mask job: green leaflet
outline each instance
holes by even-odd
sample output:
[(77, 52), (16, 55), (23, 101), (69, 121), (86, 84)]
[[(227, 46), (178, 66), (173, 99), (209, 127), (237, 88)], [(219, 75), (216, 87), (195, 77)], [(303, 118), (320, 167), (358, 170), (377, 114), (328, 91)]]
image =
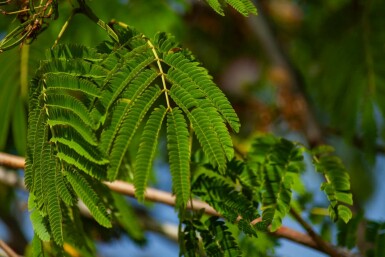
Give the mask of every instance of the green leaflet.
[(231, 222), (236, 222), (238, 216), (242, 215), (242, 219), (249, 223), (259, 217), (257, 210), (257, 206), (253, 206), (253, 203), (237, 190), (234, 185), (229, 183), (223, 178), (219, 176), (209, 176), (203, 173), (211, 174), (206, 170), (194, 181), (193, 186), (193, 192), (203, 200), (207, 202), (217, 210), (227, 219)]
[[(143, 53), (145, 54), (139, 56), (135, 55), (131, 62), (135, 64), (130, 67), (130, 65), (126, 63), (126, 70), (121, 73), (124, 77), (124, 80), (115, 88), (111, 88), (112, 93), (113, 93), (111, 97), (104, 97), (104, 99), (108, 99), (109, 101), (106, 106), (108, 110), (112, 104), (117, 100), (119, 96), (127, 87), (133, 81), (139, 80), (139, 84), (145, 86), (146, 88), (149, 84), (144, 83), (147, 76), (143, 77), (137, 77), (140, 72), (145, 68), (152, 64), (155, 60), (153, 56), (148, 56), (148, 53)], [(113, 86), (118, 83), (112, 83)], [(148, 81), (152, 83), (152, 80)], [(130, 87), (127, 88), (130, 89)]]
[(230, 135), (228, 132), (226, 125), (223, 120), (217, 112), (217, 111), (208, 101), (202, 100), (200, 103), (200, 107), (205, 110), (210, 119), (212, 127), (214, 128), (214, 130), (218, 137), (221, 144), (223, 150), (226, 156), (228, 161), (231, 161), (234, 156), (234, 152), (232, 140)]
[[(330, 152), (326, 152), (326, 153), (316, 149), (317, 155), (313, 155), (313, 161), (317, 171), (321, 173), (325, 176), (326, 180), (321, 186), (321, 190), (325, 192), (330, 203), (328, 208), (330, 216), (333, 221), (342, 220), (346, 223), (352, 218), (352, 211), (345, 205), (352, 205), (353, 203), (352, 195), (350, 191), (350, 186), (349, 175), (342, 162), (338, 157), (330, 155)], [(321, 155), (320, 157), (317, 156)]]
[(223, 16), (224, 15), (224, 11), (222, 7), (220, 2), (217, 0), (206, 0), (206, 1), (211, 7), (212, 8), (219, 14)]
[(41, 171), (41, 157), (42, 149), (44, 144), (47, 140), (46, 125), (46, 115), (44, 110), (35, 110), (30, 113), (28, 131), (28, 143), (27, 147), (26, 170), (25, 179), (26, 187), (33, 193), (41, 195), (41, 190), (39, 190), (39, 186), (37, 181), (40, 177)]
[[(235, 132), (239, 132), (239, 120), (234, 110), (222, 91), (213, 83), (212, 79), (207, 70), (197, 64), (199, 63), (189, 60), (190, 56), (178, 52), (176, 53), (171, 53), (164, 57), (164, 62), (172, 68), (168, 73), (167, 78), (171, 76), (171, 73), (174, 82), (178, 83), (191, 93), (196, 98), (204, 96), (205, 99), (210, 101), (211, 103), (229, 124)], [(194, 86), (196, 90), (191, 90)]]
[(90, 144), (94, 146), (98, 145), (97, 140), (97, 139), (91, 127), (87, 124), (82, 121), (78, 116), (72, 115), (67, 111), (62, 109), (54, 108), (49, 108), (48, 111), (48, 117), (49, 115), (47, 122), (49, 126), (54, 127), (58, 126), (59, 127), (71, 127), (77, 132)]
[(60, 170), (56, 175), (55, 182), (57, 186), (57, 193), (60, 197), (63, 202), (68, 206), (73, 206), (76, 204), (77, 200), (74, 192), (68, 181), (63, 177), (61, 173), (64, 171)]
[(66, 111), (72, 113), (68, 115), (74, 115), (78, 117), (82, 122), (93, 129), (96, 129), (94, 120), (90, 117), (88, 108), (78, 99), (75, 97), (70, 95), (56, 94), (51, 91), (49, 91), (45, 100), (46, 102), (46, 107), (50, 110), (56, 109)]
[(254, 142), (250, 151), (247, 157), (248, 170), (244, 172), (253, 174), (248, 174), (246, 184), (257, 187), (256, 191), (259, 195), (258, 201), (261, 201), (262, 217), (263, 222), (271, 225), (271, 230), (274, 231), (281, 226), (282, 220), (289, 211), (292, 194), (293, 178), (294, 180), (304, 166), (302, 152), (302, 148), (295, 144), (289, 141), (268, 135), (268, 136), (257, 138)]
[(62, 145), (63, 151), (57, 150), (59, 151), (65, 155), (65, 153), (70, 153), (72, 149), (72, 151), (76, 152), (76, 154), (82, 156), (88, 160), (98, 165), (103, 165), (108, 164), (108, 160), (104, 158), (103, 157), (102, 153), (97, 150), (93, 146), (87, 145), (87, 142), (82, 142), (82, 140), (78, 138), (78, 142), (73, 139), (69, 140), (63, 137), (59, 137), (55, 136), (50, 139), (50, 142), (54, 142), (53, 143)]
[(59, 165), (57, 161), (53, 155), (53, 148), (54, 147), (50, 146), (49, 166), (46, 167), (51, 170), (45, 170), (45, 175), (44, 184), (46, 188), (47, 192), (47, 196), (48, 218), (52, 235), (54, 240), (58, 245), (62, 245), (64, 240), (63, 236), (64, 232), (63, 231), (62, 214), (61, 203), (58, 185), (57, 181), (59, 174)]
[(107, 76), (108, 70), (99, 65), (95, 63), (91, 63), (88, 61), (80, 59), (72, 59), (69, 63), (69, 59), (61, 58), (54, 58), (56, 59), (46, 60), (41, 62), (41, 65), (37, 73), (38, 74), (51, 74), (57, 76), (61, 76), (65, 75), (70, 77), (81, 78), (91, 81), (97, 82), (102, 80)]
[(249, 0), (225, 0), (227, 4), (229, 4), (230, 5), (240, 13), (245, 16), (247, 16), (250, 14), (257, 14), (257, 11), (255, 7), (251, 1)]
[(135, 166), (134, 180), (135, 190), (135, 195), (139, 201), (144, 201), (144, 196), (147, 185), (148, 178), (153, 166), (153, 162), (155, 158), (158, 144), (158, 139), (161, 127), (167, 111), (165, 107), (161, 106), (155, 109), (151, 114), (144, 128), (136, 159)]
[(179, 108), (174, 108), (168, 113), (167, 120), (167, 146), (169, 154), (170, 171), (171, 171), (173, 187), (176, 195), (177, 203), (177, 207), (185, 207), (190, 197), (190, 167), (189, 163), (190, 159), (189, 133), (187, 128), (185, 119), (182, 113)]
[(104, 166), (96, 165), (85, 158), (81, 156), (75, 156), (67, 155), (61, 152), (56, 153), (56, 157), (62, 161), (62, 163), (73, 167), (93, 177), (100, 179), (102, 179), (106, 177), (105, 173)]
[[(35, 231), (42, 240), (48, 240), (49, 238), (44, 231), (43, 224), (43, 220), (39, 217), (44, 216), (48, 217), (49, 230), (54, 240), (58, 245), (62, 245), (63, 241), (62, 218), (61, 213), (62, 211), (60, 206), (61, 202), (56, 181), (58, 168), (55, 158), (52, 156), (53, 148), (51, 145), (43, 142), (43, 144), (39, 145), (40, 152), (34, 157), (34, 166), (32, 167), (27, 166), (28, 172), (34, 173), (34, 176), (28, 179), (28, 186), (33, 188), (33, 195), (29, 204), (35, 214), (31, 218), (35, 228)], [(47, 128), (45, 125), (43, 128)]]
[[(201, 108), (194, 105), (199, 103), (195, 102), (193, 98), (188, 91), (174, 84), (170, 91), (170, 95), (172, 98), (183, 111), (187, 116), (191, 123), (195, 133), (204, 151), (207, 155), (211, 163), (220, 170), (223, 171), (226, 167), (226, 154), (223, 149), (220, 140), (218, 137), (218, 133), (216, 133), (206, 112)], [(193, 109), (191, 108), (196, 107), (191, 111), (188, 109)]]
[(105, 128), (102, 134), (101, 141), (101, 146), (105, 151), (110, 152), (114, 141), (116, 137), (127, 117), (126, 113), (127, 114), (134, 103), (134, 99), (137, 99), (143, 92), (154, 80), (157, 76), (159, 75), (152, 70), (145, 70), (138, 74), (135, 80), (132, 80), (129, 87), (123, 92), (122, 98), (119, 99), (111, 109), (109, 113), (109, 117), (105, 123)]
[(103, 204), (101, 200), (97, 194), (83, 175), (80, 175), (75, 172), (66, 172), (66, 177), (76, 193), (88, 208), (97, 222), (103, 226), (108, 227), (112, 227), (110, 220)]
[(52, 48), (48, 51), (46, 53), (46, 58), (50, 60), (51, 59), (60, 59), (58, 58), (67, 59), (80, 59), (84, 58), (89, 59), (93, 59), (100, 58), (99, 54), (96, 51), (96, 49), (91, 48), (81, 45), (74, 44), (70, 44), (68, 45), (58, 45), (54, 48)]
[(46, 116), (42, 113), (45, 111), (41, 111), (38, 121), (41, 121), (35, 135), (40, 139), (34, 147), (35, 151), (31, 159), (27, 159), (26, 173), (26, 185), (29, 190), (34, 194), (36, 203), (36, 208), (44, 212), (41, 214), (47, 215), (47, 201), (49, 197), (47, 191), (47, 186), (54, 187), (56, 186), (52, 180), (47, 180), (52, 174), (56, 172), (56, 163), (53, 162), (51, 156), (52, 150), (50, 145), (46, 141), (46, 136), (48, 132), (48, 127), (45, 123), (44, 119)]
[(91, 81), (82, 77), (77, 77), (72, 75), (68, 73), (54, 74), (56, 73), (48, 73), (44, 74), (44, 78), (41, 78), (42, 83), (44, 83), (44, 86), (48, 86), (47, 91), (53, 90), (55, 94), (56, 93), (64, 93), (76, 95), (83, 94), (87, 97), (98, 97), (100, 93), (100, 89)]
[[(247, 0), (226, 0), (223, 2), (225, 2), (230, 5), (240, 13), (245, 16), (247, 16), (250, 14), (257, 14), (257, 11), (255, 7), (252, 2), (253, 1)], [(222, 6), (223, 4), (217, 0), (206, 0), (206, 2), (219, 14), (224, 16), (224, 12)]]
[(147, 112), (158, 97), (160, 96), (161, 92), (157, 86), (155, 86), (148, 89), (131, 105), (127, 103), (127, 106), (121, 114), (124, 119), (121, 123), (117, 128), (119, 131), (114, 139), (114, 143), (110, 151), (110, 166), (107, 172), (107, 175), (110, 180), (114, 180), (118, 173), (120, 167), (123, 161), (123, 158), (128, 148), (130, 142), (140, 124)]
[(31, 242), (32, 247), (31, 254), (32, 257), (44, 257), (44, 251), (43, 247), (42, 242), (36, 232), (36, 230), (33, 237), (33, 238)]
[(207, 152), (209, 157), (214, 165), (217, 166), (220, 171), (224, 171), (226, 167), (226, 154), (223, 150), (222, 145), (220, 139), (215, 131), (212, 126), (211, 121), (204, 110), (200, 108), (195, 108), (191, 113), (187, 113), (187, 115), (197, 136), (197, 137), (205, 152)]
[(51, 237), (45, 224), (44, 223), (43, 217), (41, 215), (38, 210), (35, 210), (31, 212), (30, 217), (33, 228), (36, 234), (40, 240), (45, 241), (49, 241)]

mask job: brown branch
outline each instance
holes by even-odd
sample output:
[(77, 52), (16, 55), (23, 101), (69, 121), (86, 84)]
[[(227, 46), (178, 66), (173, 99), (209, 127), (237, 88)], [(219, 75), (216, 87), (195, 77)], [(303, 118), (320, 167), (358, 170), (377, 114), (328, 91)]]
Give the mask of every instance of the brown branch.
[(0, 153), (0, 165), (11, 168), (18, 169), (24, 169), (25, 162), (25, 158), (18, 156), (13, 155), (5, 153)]
[(317, 243), (323, 251), (327, 253), (331, 256), (334, 257), (338, 257), (340, 256), (338, 252), (332, 247), (325, 242), (313, 229), (294, 209), (290, 209), (290, 213), (297, 222), (306, 230), (308, 235)]
[[(175, 197), (170, 193), (166, 192), (156, 189), (148, 187), (145, 193), (145, 199), (149, 201), (161, 203), (171, 206), (175, 206)], [(128, 196), (135, 197), (135, 189), (133, 185), (122, 181), (116, 181), (112, 182), (104, 182), (111, 190)], [(206, 214), (214, 216), (220, 216), (220, 214), (210, 206), (208, 204), (198, 200), (193, 200), (193, 202), (189, 201), (187, 205), (187, 209), (199, 210), (204, 208)]]
[(8, 256), (9, 257), (21, 257), (16, 253), (14, 252), (12, 248), (7, 245), (3, 240), (0, 240), (0, 247)]
[[(270, 233), (271, 235), (289, 240), (297, 243), (320, 251), (325, 252), (324, 248), (317, 243), (313, 238), (308, 235), (284, 226), (282, 226), (276, 231)], [(171, 206), (175, 206), (175, 196), (167, 192), (152, 188), (147, 188), (145, 194), (145, 199), (149, 201), (158, 202)], [(122, 181), (117, 181), (113, 182), (104, 182), (111, 190), (128, 196), (135, 197), (135, 189), (133, 185)], [(0, 165), (6, 166), (19, 169), (24, 169), (24, 158), (4, 153), (0, 153)], [(206, 203), (194, 199), (193, 201), (188, 203), (188, 208), (195, 210), (205, 209), (205, 213), (214, 216), (221, 216), (219, 213)], [(0, 181), (9, 185), (16, 186), (20, 186), (19, 179), (13, 178), (5, 180), (1, 179), (8, 176), (11, 174), (1, 175), (3, 171), (0, 169)], [(350, 257), (355, 255), (342, 249), (337, 248), (330, 243), (324, 242), (328, 248), (336, 249), (339, 255), (332, 255), (335, 256), (341, 256)], [(251, 223), (257, 223), (260, 220), (256, 220)], [(16, 174), (12, 174), (12, 176), (17, 176)]]

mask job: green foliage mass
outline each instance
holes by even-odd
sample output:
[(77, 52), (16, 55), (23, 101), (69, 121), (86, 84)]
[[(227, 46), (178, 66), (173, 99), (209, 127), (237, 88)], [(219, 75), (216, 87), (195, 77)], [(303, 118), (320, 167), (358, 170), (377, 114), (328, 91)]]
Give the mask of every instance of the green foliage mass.
[[(211, 78), (205, 69), (201, 68), (188, 51), (180, 50), (172, 38), (163, 33), (156, 35), (153, 41), (132, 29), (128, 28), (117, 31), (120, 42), (105, 42), (96, 49), (73, 45), (60, 45), (48, 52), (46, 60), (42, 61), (34, 79), (30, 94), (30, 109), (27, 157), (26, 184), (31, 193), (35, 195), (33, 209), (43, 217), (48, 230), (57, 245), (62, 245), (64, 240), (63, 230), (62, 205), (74, 206), (76, 196), (82, 199), (98, 223), (106, 227), (111, 227), (110, 218), (106, 210), (108, 203), (99, 196), (94, 185), (100, 184), (102, 180), (114, 180), (125, 175), (123, 164), (130, 142), (136, 134), (141, 133), (140, 141), (135, 163), (134, 182), (137, 198), (143, 201), (148, 179), (158, 148), (158, 140), (163, 122), (166, 118), (169, 158), (178, 207), (184, 208), (190, 196), (190, 143), (187, 119), (191, 125), (191, 131), (195, 134), (211, 164), (221, 170), (225, 170), (226, 162), (233, 158), (232, 143), (224, 123), (228, 123), (234, 130), (238, 130), (239, 125), (237, 116), (222, 92), (211, 82)], [(144, 121), (143, 131), (137, 131)]]
[[(96, 251), (89, 234), (85, 231), (77, 204), (79, 199), (83, 202), (98, 225), (110, 229), (119, 226), (135, 241), (141, 244), (144, 240), (144, 233), (131, 207), (121, 195), (109, 191), (103, 183), (120, 179), (134, 182), (136, 199), (145, 201), (145, 194), (161, 144), (164, 139), (172, 181), (172, 187), (180, 220), (179, 237), (181, 256), (246, 256), (255, 251), (262, 256), (269, 256), (276, 242), (268, 236), (281, 228), (283, 220), (291, 211), (307, 207), (298, 203), (306, 196), (295, 187), (302, 182), (301, 177), (307, 164), (321, 174), (325, 180), (320, 185), (328, 200), (328, 216), (339, 226), (338, 237), (339, 245), (353, 248), (356, 239), (352, 234), (357, 230), (359, 219), (353, 216), (350, 207), (353, 203), (349, 175), (341, 160), (327, 147), (309, 150), (304, 145), (271, 135), (256, 136), (247, 152), (235, 154), (231, 132), (240, 132), (240, 122), (238, 116), (223, 92), (219, 89), (208, 72), (187, 49), (182, 48), (174, 38), (166, 33), (147, 32), (153, 37), (148, 37), (129, 26), (113, 21), (108, 25), (96, 18), (84, 1), (78, 0), (79, 10), (102, 27), (110, 39), (91, 47), (78, 44), (63, 44), (52, 47), (42, 59), (29, 88), (28, 136), (26, 136), (24, 101), (16, 96), (25, 94), (29, 73), (24, 47), (16, 63), (21, 63), (20, 88), (11, 86), (18, 72), (12, 74), (13, 63), (0, 72), (0, 78), (7, 76), (8, 80), (1, 84), (3, 90), (10, 94), (0, 96), (5, 107), (0, 117), (5, 125), (0, 128), (0, 147), (6, 144), (9, 127), (13, 128), (14, 144), (18, 152), (26, 155), (25, 184), (30, 193), (28, 205), (35, 236), (32, 242), (32, 256), (50, 255), (59, 256), (68, 254), (68, 244), (84, 256), (95, 256)], [(369, 75), (373, 78), (368, 95), (369, 103), (361, 103), (364, 107), (360, 117), (354, 117), (346, 124), (341, 124), (338, 128), (362, 122), (363, 136), (369, 142), (367, 147), (373, 146), (377, 133), (374, 111), (377, 107), (382, 113), (383, 105), (374, 96), (375, 82), (381, 79), (373, 65), (373, 60), (368, 60)], [(219, 14), (224, 15), (224, 6), (229, 5), (244, 16), (256, 14), (256, 9), (250, 0), (205, 0)], [(383, 256), (383, 223), (367, 222), (367, 241), (374, 245), (367, 250), (367, 256)], [(220, 217), (206, 217), (203, 211), (186, 210), (191, 199), (203, 200), (219, 213)], [(22, 24), (11, 37), (7, 36), (0, 44), (1, 51), (24, 42), (25, 34), (21, 33)], [(140, 6), (151, 10), (155, 6), (170, 11), (167, 4), (149, 0), (149, 7)], [(325, 64), (334, 61), (337, 57), (326, 54)], [(52, 1), (53, 14), (60, 10), (56, 1)], [(336, 83), (348, 84), (345, 77), (339, 77)], [(364, 44), (371, 44), (369, 38), (365, 36)], [(335, 108), (337, 96), (331, 106), (324, 108)], [(361, 72), (354, 81), (362, 81)], [(348, 41), (358, 35), (348, 35)], [(340, 55), (350, 55), (350, 49)], [(165, 19), (163, 15), (155, 16), (161, 20)], [(15, 109), (9, 108), (15, 101)], [(326, 69), (322, 73), (334, 72)], [(45, 21), (46, 17), (36, 17)]]

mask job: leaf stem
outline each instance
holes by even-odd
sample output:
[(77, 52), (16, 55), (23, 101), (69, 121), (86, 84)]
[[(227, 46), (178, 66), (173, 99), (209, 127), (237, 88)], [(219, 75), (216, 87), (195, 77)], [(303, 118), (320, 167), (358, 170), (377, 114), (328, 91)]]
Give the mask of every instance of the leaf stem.
[(64, 24), (63, 25), (51, 49), (55, 48), (59, 41), (62, 37), (64, 33), (68, 27), (68, 26), (75, 14), (79, 13), (80, 11), (80, 9), (78, 8), (76, 8), (72, 10), (71, 14)]
[(167, 109), (168, 111), (172, 109), (171, 108), (168, 96), (168, 90), (166, 85), (165, 74), (163, 71), (162, 65), (161, 64), (161, 60), (158, 55), (154, 46), (151, 42), (151, 41), (147, 39), (147, 43), (150, 47), (156, 59), (159, 70), (161, 76), (163, 87), (163, 92), (164, 90), (167, 105)]
[(108, 33), (108, 34), (115, 42), (119, 42), (119, 38), (118, 37), (112, 28), (105, 23), (100, 19), (99, 19), (89, 6), (85, 3), (85, 0), (78, 0), (79, 8), (80, 9), (79, 12), (83, 14), (93, 21)]

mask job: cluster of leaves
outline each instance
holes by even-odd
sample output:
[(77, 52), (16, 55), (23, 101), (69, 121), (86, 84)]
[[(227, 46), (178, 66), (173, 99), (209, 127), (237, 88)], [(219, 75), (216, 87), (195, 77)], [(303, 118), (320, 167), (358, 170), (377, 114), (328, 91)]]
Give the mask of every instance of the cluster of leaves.
[[(258, 232), (275, 231), (282, 225), (282, 219), (287, 216), (293, 205), (293, 193), (296, 184), (301, 183), (300, 175), (304, 169), (305, 164), (304, 155), (309, 154), (315, 159), (314, 168), (323, 173), (328, 180), (321, 185), (330, 202), (329, 210), (330, 216), (334, 221), (345, 223), (351, 219), (353, 213), (345, 206), (351, 204), (351, 197), (348, 174), (338, 158), (330, 154), (330, 149), (325, 147), (313, 152), (309, 151), (301, 145), (282, 138), (278, 138), (271, 135), (264, 135), (256, 138), (244, 159), (234, 160), (228, 163), (226, 171), (223, 172), (196, 157), (197, 164), (201, 164), (195, 173), (192, 185), (193, 194), (208, 203), (217, 210), (229, 223), (220, 223), (227, 228), (230, 223), (237, 225), (237, 231), (251, 237), (258, 237)], [(195, 256), (196, 252), (190, 248), (199, 249), (204, 252), (209, 252), (212, 246), (216, 244), (216, 253), (226, 251), (226, 255), (208, 255), (212, 256), (239, 256), (239, 252), (234, 249), (239, 249), (238, 244), (228, 243), (229, 250), (222, 249), (216, 242), (215, 236), (207, 238), (198, 236), (205, 233), (202, 229), (203, 220), (198, 214), (183, 221), (185, 225), (182, 235), (186, 245), (191, 246), (185, 249), (185, 256)], [(262, 218), (260, 218), (258, 211), (262, 211)], [(317, 158), (321, 153), (323, 158)], [(208, 223), (213, 221), (208, 219)]]
[[(51, 234), (55, 244), (62, 245), (66, 239), (62, 213), (66, 213), (75, 205), (77, 196), (83, 200), (96, 220), (105, 227), (111, 227), (108, 199), (95, 192), (102, 189), (101, 181), (127, 177), (126, 162), (126, 153), (133, 138), (137, 133), (141, 136), (134, 167), (134, 181), (137, 199), (143, 200), (147, 182), (157, 150), (159, 138), (163, 121), (167, 119), (167, 145), (174, 190), (176, 194), (178, 207), (184, 208), (190, 196), (190, 134), (186, 117), (211, 164), (220, 170), (225, 171), (227, 161), (233, 158), (233, 150), (230, 136), (225, 125), (226, 121), (236, 132), (239, 127), (238, 118), (225, 96), (212, 81), (206, 70), (200, 67), (188, 51), (180, 49), (173, 39), (163, 33), (157, 34), (152, 41), (132, 29), (127, 28), (118, 32), (120, 42), (106, 42), (99, 46), (97, 50), (79, 46), (59, 46), (49, 52), (46, 60), (42, 62), (30, 90), (30, 110), (27, 157), (26, 184), (31, 193), (30, 208), (34, 214), (33, 224), (41, 240), (48, 240)], [(137, 130), (145, 120), (143, 131)], [(162, 83), (161, 89), (156, 83)], [(164, 99), (158, 99), (163, 95)]]
[[(35, 233), (33, 244), (35, 255), (48, 250), (53, 256), (59, 256), (66, 247), (74, 247), (85, 256), (95, 255), (95, 249), (82, 228), (79, 211), (76, 205), (78, 198), (82, 200), (98, 223), (107, 228), (119, 223), (135, 241), (143, 241), (143, 234), (124, 198), (108, 191), (102, 181), (133, 178), (137, 198), (142, 201), (158, 148), (159, 137), (166, 134), (168, 154), (177, 208), (182, 212), (181, 254), (188, 256), (240, 256), (242, 252), (237, 242), (239, 233), (257, 238), (257, 231), (278, 230), (292, 205), (294, 183), (299, 183), (304, 164), (305, 147), (284, 139), (268, 136), (257, 138), (244, 159), (234, 159), (233, 145), (227, 126), (235, 132), (239, 131), (239, 120), (228, 100), (212, 81), (206, 70), (196, 61), (189, 51), (183, 49), (167, 34), (159, 33), (150, 39), (130, 28), (112, 30), (99, 20), (113, 40), (92, 48), (76, 45), (60, 45), (48, 52), (46, 59), (42, 61), (30, 88), (26, 184), (30, 191), (29, 206)], [(349, 177), (340, 160), (322, 149), (311, 153), (315, 168), (325, 176), (326, 180), (321, 187), (330, 201), (329, 212), (332, 219), (346, 222), (352, 217), (348, 205), (352, 204)], [(229, 222), (237, 225), (235, 230), (218, 217), (206, 218), (200, 213), (187, 213), (184, 209), (190, 197), (198, 197), (211, 205)], [(245, 16), (256, 13), (256, 9), (249, 0), (206, 1), (217, 12), (223, 15), (223, 3), (229, 4)], [(189, 170), (194, 139), (197, 139), (206, 159), (197, 163), (199, 167), (195, 174)], [(135, 139), (139, 138), (138, 150), (133, 161), (128, 152)], [(56, 1), (47, 1), (47, 10), (52, 13), (57, 11)], [(51, 247), (45, 247), (41, 241), (51, 241)], [(15, 110), (15, 114), (23, 116), (22, 110)], [(380, 227), (368, 226), (379, 233)]]
[[(351, 211), (346, 205), (353, 205), (352, 195), (350, 192), (350, 187), (349, 176), (345, 168), (340, 159), (336, 157), (329, 154), (332, 149), (329, 147), (319, 147), (313, 151), (313, 159), (316, 170), (324, 175), (326, 181), (322, 183), (321, 188), (327, 196), (330, 202), (329, 211), (331, 218), (335, 221), (339, 219), (344, 220), (346, 224), (352, 217)], [(320, 153), (320, 157), (316, 156)]]
[[(233, 235), (229, 230), (224, 221), (221, 220), (216, 217), (212, 217), (203, 222), (202, 219), (202, 213), (198, 213), (191, 218), (184, 221), (184, 229), (181, 235), (180, 244), (181, 242), (181, 251), (185, 257), (206, 256), (240, 256), (242, 252), (238, 246), (236, 240)], [(197, 239), (199, 234), (202, 240)]]
[[(163, 33), (157, 34), (154, 39), (150, 40), (134, 30), (127, 28), (118, 31), (120, 42), (105, 42), (95, 49), (72, 45), (61, 45), (49, 52), (46, 60), (42, 61), (30, 91), (30, 109), (26, 177), (26, 184), (31, 193), (29, 205), (36, 234), (43, 242), (52, 239), (57, 246), (67, 242), (69, 231), (74, 231), (78, 222), (75, 218), (77, 196), (83, 201), (99, 224), (110, 228), (113, 220), (125, 226), (123, 215), (116, 215), (124, 211), (122, 202), (111, 196), (101, 183), (104, 180), (113, 180), (127, 177), (127, 151), (134, 136), (138, 134), (140, 141), (133, 168), (137, 199), (143, 200), (147, 182), (157, 150), (163, 122), (167, 119), (166, 126), (167, 145), (174, 190), (177, 198), (177, 207), (183, 209), (190, 198), (190, 181), (191, 131), (196, 135), (207, 162), (193, 180), (193, 193), (213, 206), (231, 223), (237, 223), (239, 230), (254, 237), (257, 230), (266, 230), (267, 225), (272, 225), (272, 230), (278, 229), (290, 208), (292, 181), (297, 178), (303, 166), (303, 148), (292, 142), (270, 136), (258, 138), (254, 143), (245, 161), (234, 160), (232, 141), (226, 127), (225, 122), (236, 132), (239, 128), (238, 118), (225, 96), (215, 85), (205, 69), (201, 68), (188, 51), (181, 49), (172, 38)], [(351, 215), (348, 209), (341, 209), (342, 196), (349, 197), (349, 177), (337, 159), (320, 159), (318, 165), (323, 173), (331, 178), (326, 188), (334, 213), (333, 219), (341, 218), (346, 221)], [(211, 220), (206, 225), (209, 229), (204, 230), (201, 223), (190, 222), (185, 237), (192, 239), (190, 228), (200, 233), (207, 251), (213, 251), (212, 237), (204, 232), (222, 231), (224, 237), (230, 236), (223, 222)], [(257, 210), (260, 202), (262, 213), (262, 222), (254, 223), (259, 216)], [(230, 247), (220, 251), (233, 251), (234, 247)]]

